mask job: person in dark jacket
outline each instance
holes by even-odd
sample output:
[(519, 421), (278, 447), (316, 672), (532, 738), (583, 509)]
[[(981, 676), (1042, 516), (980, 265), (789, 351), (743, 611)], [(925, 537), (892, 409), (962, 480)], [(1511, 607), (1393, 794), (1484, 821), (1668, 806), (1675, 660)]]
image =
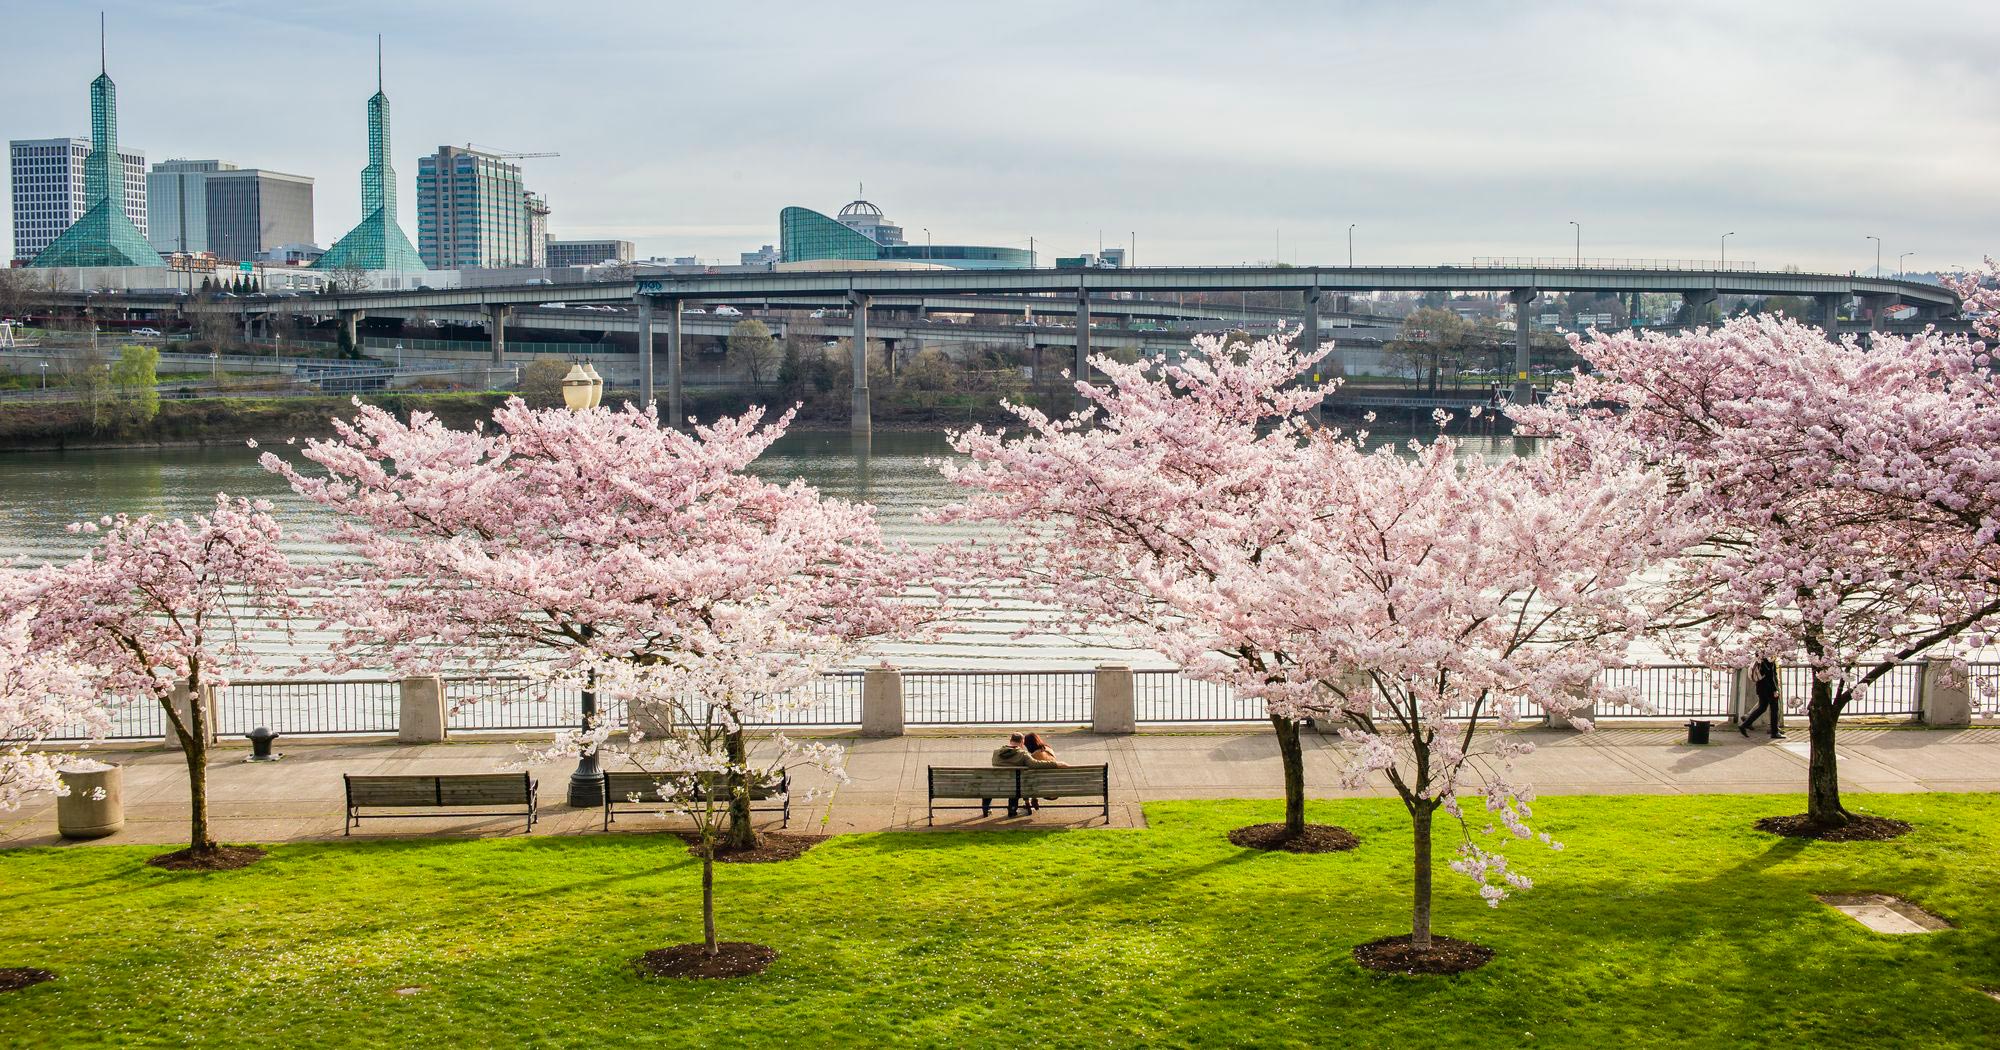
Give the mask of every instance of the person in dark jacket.
[(1753, 686), (1758, 703), (1751, 713), (1739, 722), (1739, 732), (1747, 738), (1750, 728), (1760, 716), (1768, 712), (1770, 720), (1770, 736), (1775, 739), (1783, 738), (1783, 710), (1780, 704), (1779, 671), (1778, 664), (1766, 658), (1758, 660), (1753, 670)]

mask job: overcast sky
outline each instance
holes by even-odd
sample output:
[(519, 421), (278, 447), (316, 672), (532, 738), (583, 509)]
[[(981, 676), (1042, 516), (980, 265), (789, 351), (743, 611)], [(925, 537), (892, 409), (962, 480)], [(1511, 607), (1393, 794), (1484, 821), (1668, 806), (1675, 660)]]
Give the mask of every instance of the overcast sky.
[[(1476, 256), (1570, 256), (1577, 220), (1586, 257), (1714, 259), (1726, 231), (1732, 259), (1845, 272), (1874, 264), (1873, 233), (1915, 270), (1967, 265), (2000, 248), (2000, 15), (1992, 2), (1505, 3), (823, 2), (725, 4), (347, 1), (334, 4), (151, 0), (109, 3), (109, 69), (120, 90), (122, 143), (157, 159), (208, 157), (315, 177), (317, 240), (328, 245), (357, 220), (367, 97), (374, 89), (374, 34), (383, 32), (402, 220), (414, 241), (416, 160), (444, 142), (563, 154), (524, 162), (527, 186), (548, 196), (555, 237), (628, 236), (642, 254), (723, 259), (777, 240), (777, 211), (793, 203), (833, 213), (860, 184), (913, 241), (1037, 246), (1044, 258), (1136, 241), (1140, 264), (1344, 263), (1350, 222), (1360, 264), (1466, 263)], [(0, 0), (8, 44), (0, 125), (8, 139), (88, 134), (87, 82), (96, 74), (96, 8), (25, 0)]]

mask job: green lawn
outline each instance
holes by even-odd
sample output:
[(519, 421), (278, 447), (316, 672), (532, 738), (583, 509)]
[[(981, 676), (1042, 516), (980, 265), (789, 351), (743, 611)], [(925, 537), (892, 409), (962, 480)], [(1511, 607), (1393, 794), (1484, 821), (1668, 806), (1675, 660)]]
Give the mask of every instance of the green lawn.
[[(1373, 801), (1315, 804), (1311, 817), (1352, 827), (1364, 840), (1353, 854), (1303, 857), (1246, 853), (1223, 841), (1227, 828), (1276, 816), (1275, 802), (1150, 804), (1148, 830), (881, 834), (837, 838), (790, 864), (717, 867), (722, 937), (765, 942), (783, 953), (767, 975), (726, 982), (670, 982), (636, 977), (629, 962), (644, 950), (699, 937), (698, 869), (676, 841), (653, 835), (296, 844), (241, 872), (172, 875), (142, 865), (158, 848), (33, 849), (0, 853), (0, 965), (46, 966), (63, 979), (0, 997), (0, 1042), (11, 1046), (158, 1045), (372, 1046), (883, 1045), (1574, 1047), (1724, 1046), (1873, 1047), (1993, 1046), (2000, 1042), (2000, 1004), (1978, 990), (2000, 986), (2000, 805), (1994, 796), (1907, 795), (1851, 798), (1867, 811), (1911, 820), (1918, 830), (1898, 842), (1831, 845), (1772, 839), (1747, 827), (1755, 816), (1796, 811), (1799, 799), (1737, 796), (1544, 799), (1540, 809), (1567, 851), (1515, 848), (1538, 887), (1491, 911), (1455, 876), (1441, 872), (1438, 930), (1499, 949), (1485, 970), (1453, 978), (1382, 977), (1359, 969), (1348, 954), (1355, 943), (1407, 930), (1407, 837), (1398, 807)], [(1898, 891), (1957, 923), (1951, 932), (1896, 938), (1873, 935), (1812, 900), (1812, 892)]]

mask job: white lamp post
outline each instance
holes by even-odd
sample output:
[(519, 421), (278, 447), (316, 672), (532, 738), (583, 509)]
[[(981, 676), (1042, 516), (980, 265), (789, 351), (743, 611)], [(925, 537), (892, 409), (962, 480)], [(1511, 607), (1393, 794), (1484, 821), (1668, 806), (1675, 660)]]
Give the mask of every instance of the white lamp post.
[[(592, 365), (577, 361), (561, 382), (565, 405), (571, 413), (580, 413), (599, 407), (605, 382)], [(571, 807), (592, 808), (603, 804), (603, 783), (596, 752), (591, 751), (580, 754), (578, 764), (570, 778), (567, 801)], [(586, 733), (591, 729), (597, 715), (595, 690), (587, 686), (580, 694), (581, 726)]]

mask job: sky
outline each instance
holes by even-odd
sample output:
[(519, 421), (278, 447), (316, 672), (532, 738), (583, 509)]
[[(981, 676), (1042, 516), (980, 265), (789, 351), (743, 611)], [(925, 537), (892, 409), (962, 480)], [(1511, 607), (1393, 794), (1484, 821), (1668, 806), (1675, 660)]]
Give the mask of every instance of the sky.
[[(1043, 258), (1127, 245), (1139, 265), (1344, 264), (1376, 265), (1467, 264), (1479, 257), (1569, 258), (1580, 247), (1586, 259), (1716, 260), (1725, 232), (1731, 261), (1836, 272), (1872, 269), (1879, 235), (1887, 270), (1961, 269), (2000, 249), (2000, 13), (1991, 0), (1496, 3), (1464, 2), (885, 2), (585, 3), (154, 0), (108, 3), (109, 71), (119, 87), (121, 143), (158, 159), (210, 158), (315, 177), (317, 242), (330, 245), (356, 221), (376, 34), (383, 34), (402, 222), (414, 241), (417, 159), (444, 143), (562, 154), (523, 162), (526, 186), (549, 199), (552, 236), (631, 238), (642, 255), (727, 261), (776, 239), (778, 210), (793, 203), (831, 213), (864, 190), (916, 242), (1035, 246)], [(97, 8), (42, 0), (0, 0), (7, 50), (0, 129), (8, 139), (88, 134), (88, 83), (96, 74)]]

